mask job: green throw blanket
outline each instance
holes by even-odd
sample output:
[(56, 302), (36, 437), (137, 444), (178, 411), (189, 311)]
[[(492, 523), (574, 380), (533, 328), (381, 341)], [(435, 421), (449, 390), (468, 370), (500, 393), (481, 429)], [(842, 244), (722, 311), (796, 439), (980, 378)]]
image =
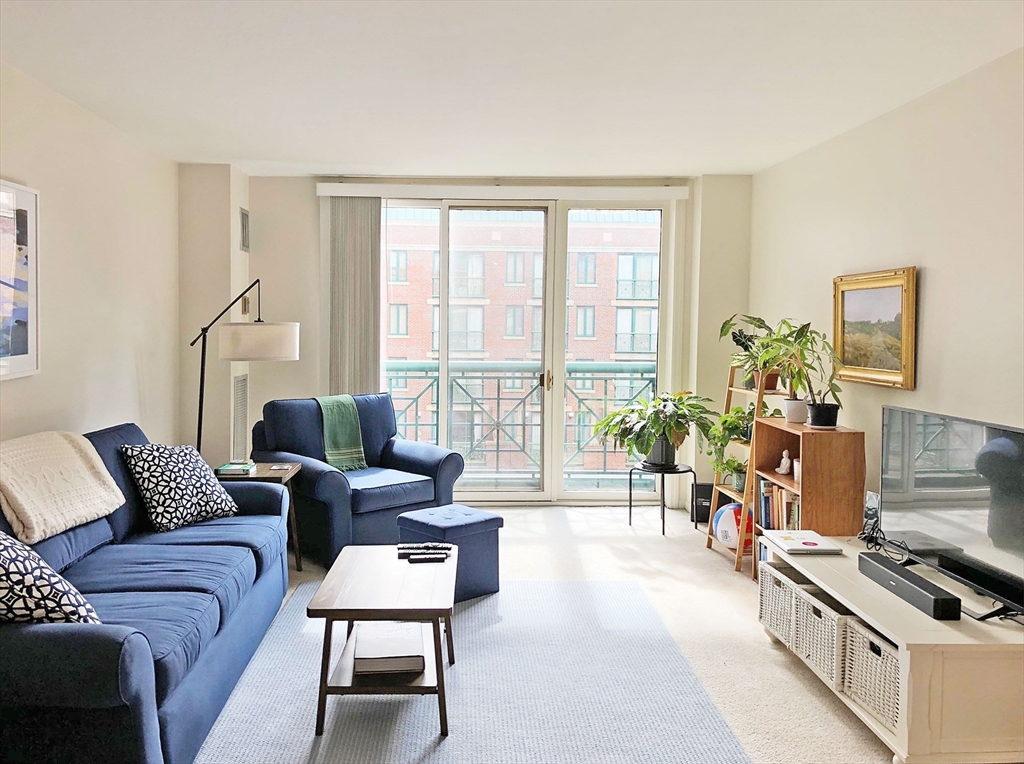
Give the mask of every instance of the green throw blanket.
[(322, 409), (323, 425), (323, 435), (326, 460), (330, 465), (342, 471), (366, 469), (367, 465), (362, 444), (358, 412), (353, 398), (350, 394), (315, 398)]

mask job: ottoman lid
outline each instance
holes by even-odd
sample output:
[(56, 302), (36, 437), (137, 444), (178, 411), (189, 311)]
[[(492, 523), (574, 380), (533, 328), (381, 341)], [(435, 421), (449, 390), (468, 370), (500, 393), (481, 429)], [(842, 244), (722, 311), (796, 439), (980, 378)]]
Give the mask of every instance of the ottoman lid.
[(442, 540), (447, 540), (503, 527), (503, 518), (498, 515), (459, 504), (451, 504), (438, 507), (428, 508), (407, 512), (398, 516), (397, 521), (399, 527), (413, 529)]

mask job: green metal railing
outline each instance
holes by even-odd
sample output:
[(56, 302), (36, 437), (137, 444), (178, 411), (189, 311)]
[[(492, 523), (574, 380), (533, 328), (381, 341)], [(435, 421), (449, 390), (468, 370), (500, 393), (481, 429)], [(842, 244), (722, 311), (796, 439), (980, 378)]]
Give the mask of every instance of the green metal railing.
[[(540, 486), (542, 429), (542, 367), (539, 361), (473, 361), (453, 361), (449, 365), (447, 421), (450, 447), (462, 453), (467, 463), (463, 484), (529, 488)], [(627, 456), (593, 434), (593, 425), (609, 412), (639, 398), (648, 398), (655, 392), (655, 362), (595, 362), (573, 361), (566, 364), (566, 408), (564, 470), (566, 487), (571, 490), (625, 487)], [(438, 438), (439, 404), (438, 361), (386, 361), (387, 385), (395, 403), (399, 437), (437, 443)], [(635, 488), (651, 488), (650, 481), (637, 481)]]

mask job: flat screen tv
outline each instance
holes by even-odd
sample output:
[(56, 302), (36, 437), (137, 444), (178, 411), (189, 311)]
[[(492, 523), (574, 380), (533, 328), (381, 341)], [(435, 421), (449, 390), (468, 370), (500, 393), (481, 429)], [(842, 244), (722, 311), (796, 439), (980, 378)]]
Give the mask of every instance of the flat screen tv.
[(963, 609), (974, 617), (1024, 612), (1024, 429), (895, 407), (885, 406), (882, 425), (880, 526), (890, 547), (909, 554), (910, 562), (924, 564), (992, 599), (994, 610), (980, 614)]

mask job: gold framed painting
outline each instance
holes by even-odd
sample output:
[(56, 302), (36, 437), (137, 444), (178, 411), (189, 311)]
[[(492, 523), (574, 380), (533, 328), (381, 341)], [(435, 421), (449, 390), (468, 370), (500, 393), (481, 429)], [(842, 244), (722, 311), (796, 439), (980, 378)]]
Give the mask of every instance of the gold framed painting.
[(834, 281), (834, 318), (833, 333), (835, 350), (843, 365), (836, 375), (839, 379), (913, 390), (915, 386), (916, 318), (916, 266), (900, 269), (836, 277)]

